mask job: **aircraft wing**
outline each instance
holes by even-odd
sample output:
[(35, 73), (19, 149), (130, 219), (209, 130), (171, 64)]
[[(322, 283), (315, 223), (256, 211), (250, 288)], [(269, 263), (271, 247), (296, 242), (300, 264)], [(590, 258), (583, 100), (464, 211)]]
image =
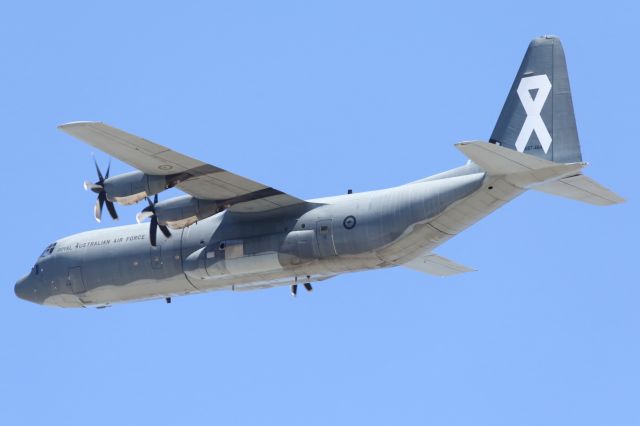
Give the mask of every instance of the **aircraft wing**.
[(432, 275), (441, 276), (447, 276), (474, 271), (474, 270), (451, 260), (430, 252), (428, 252), (408, 262), (400, 265), (414, 270)]
[(182, 154), (160, 145), (99, 122), (73, 122), (61, 125), (59, 129), (120, 160), (149, 175), (164, 175), (185, 174), (176, 187), (197, 198), (208, 200), (233, 200), (230, 210), (240, 212), (257, 212), (270, 210), (282, 207), (305, 203), (304, 201), (270, 187)]

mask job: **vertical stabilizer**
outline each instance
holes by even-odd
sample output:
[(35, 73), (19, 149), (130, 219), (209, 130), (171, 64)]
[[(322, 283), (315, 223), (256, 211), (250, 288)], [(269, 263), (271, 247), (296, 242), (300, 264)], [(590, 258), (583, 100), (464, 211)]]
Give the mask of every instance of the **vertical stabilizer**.
[(582, 161), (564, 52), (559, 38), (554, 36), (544, 36), (535, 39), (530, 43), (491, 136), (490, 142), (521, 152), (555, 162), (570, 163)]

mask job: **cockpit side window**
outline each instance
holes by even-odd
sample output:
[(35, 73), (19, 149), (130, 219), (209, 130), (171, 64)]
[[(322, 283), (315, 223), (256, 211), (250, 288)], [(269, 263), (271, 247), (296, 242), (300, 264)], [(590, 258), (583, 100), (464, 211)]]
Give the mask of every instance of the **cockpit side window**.
[(52, 254), (54, 250), (57, 243), (53, 243), (48, 246), (47, 246), (40, 256), (41, 258)]

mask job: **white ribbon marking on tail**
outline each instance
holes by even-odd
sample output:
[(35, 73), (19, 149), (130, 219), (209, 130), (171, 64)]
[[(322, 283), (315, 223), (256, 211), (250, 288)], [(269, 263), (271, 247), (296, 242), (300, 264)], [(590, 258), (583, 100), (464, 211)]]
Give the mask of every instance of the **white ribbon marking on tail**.
[[(552, 141), (551, 136), (540, 114), (551, 90), (552, 86), (547, 74), (539, 75), (522, 78), (517, 90), (518, 95), (527, 115), (524, 123), (515, 143), (516, 150), (523, 153), (526, 147), (534, 130), (546, 155)], [(529, 91), (537, 89), (537, 93), (534, 100)]]

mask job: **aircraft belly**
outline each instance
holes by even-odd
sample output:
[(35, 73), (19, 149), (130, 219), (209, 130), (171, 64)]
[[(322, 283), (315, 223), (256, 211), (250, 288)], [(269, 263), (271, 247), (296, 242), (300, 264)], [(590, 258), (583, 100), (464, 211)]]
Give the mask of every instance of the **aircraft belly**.
[(293, 266), (275, 268), (275, 264), (268, 263), (274, 265), (274, 269), (249, 272), (245, 268), (239, 274), (229, 274), (200, 279), (193, 283), (202, 291), (228, 290), (239, 291), (257, 290), (279, 286), (290, 285), (294, 283), (313, 282), (321, 281), (343, 273), (359, 271), (386, 266), (393, 266), (382, 261), (373, 253), (368, 253), (359, 255), (339, 256), (323, 259), (317, 259), (313, 261)]
[(197, 291), (183, 278), (175, 277), (172, 279), (143, 279), (131, 282), (124, 285), (103, 285), (86, 292), (80, 298), (86, 305), (107, 304), (123, 302), (127, 301), (168, 297), (174, 295), (184, 295)]
[[(277, 252), (272, 252), (232, 259), (220, 260), (206, 267), (206, 273), (204, 268), (195, 269), (187, 272), (191, 283), (201, 291), (230, 290), (238, 291), (253, 290), (293, 284), (297, 277), (299, 282), (316, 282), (343, 273), (382, 267), (391, 265), (383, 261), (372, 252), (368, 252), (355, 255), (332, 256), (324, 258), (309, 259), (296, 263), (282, 263)], [(192, 262), (203, 253), (195, 252), (193, 257), (189, 256), (184, 264)]]
[(70, 294), (56, 294), (50, 296), (43, 300), (43, 304), (48, 306), (59, 307), (83, 307), (84, 305), (76, 295)]
[(486, 178), (481, 188), (469, 196), (454, 204), (447, 210), (430, 222), (433, 227), (449, 235), (455, 235), (466, 229), (484, 217), (518, 196), (524, 192), (524, 190), (513, 185), (500, 178), (493, 177)]

